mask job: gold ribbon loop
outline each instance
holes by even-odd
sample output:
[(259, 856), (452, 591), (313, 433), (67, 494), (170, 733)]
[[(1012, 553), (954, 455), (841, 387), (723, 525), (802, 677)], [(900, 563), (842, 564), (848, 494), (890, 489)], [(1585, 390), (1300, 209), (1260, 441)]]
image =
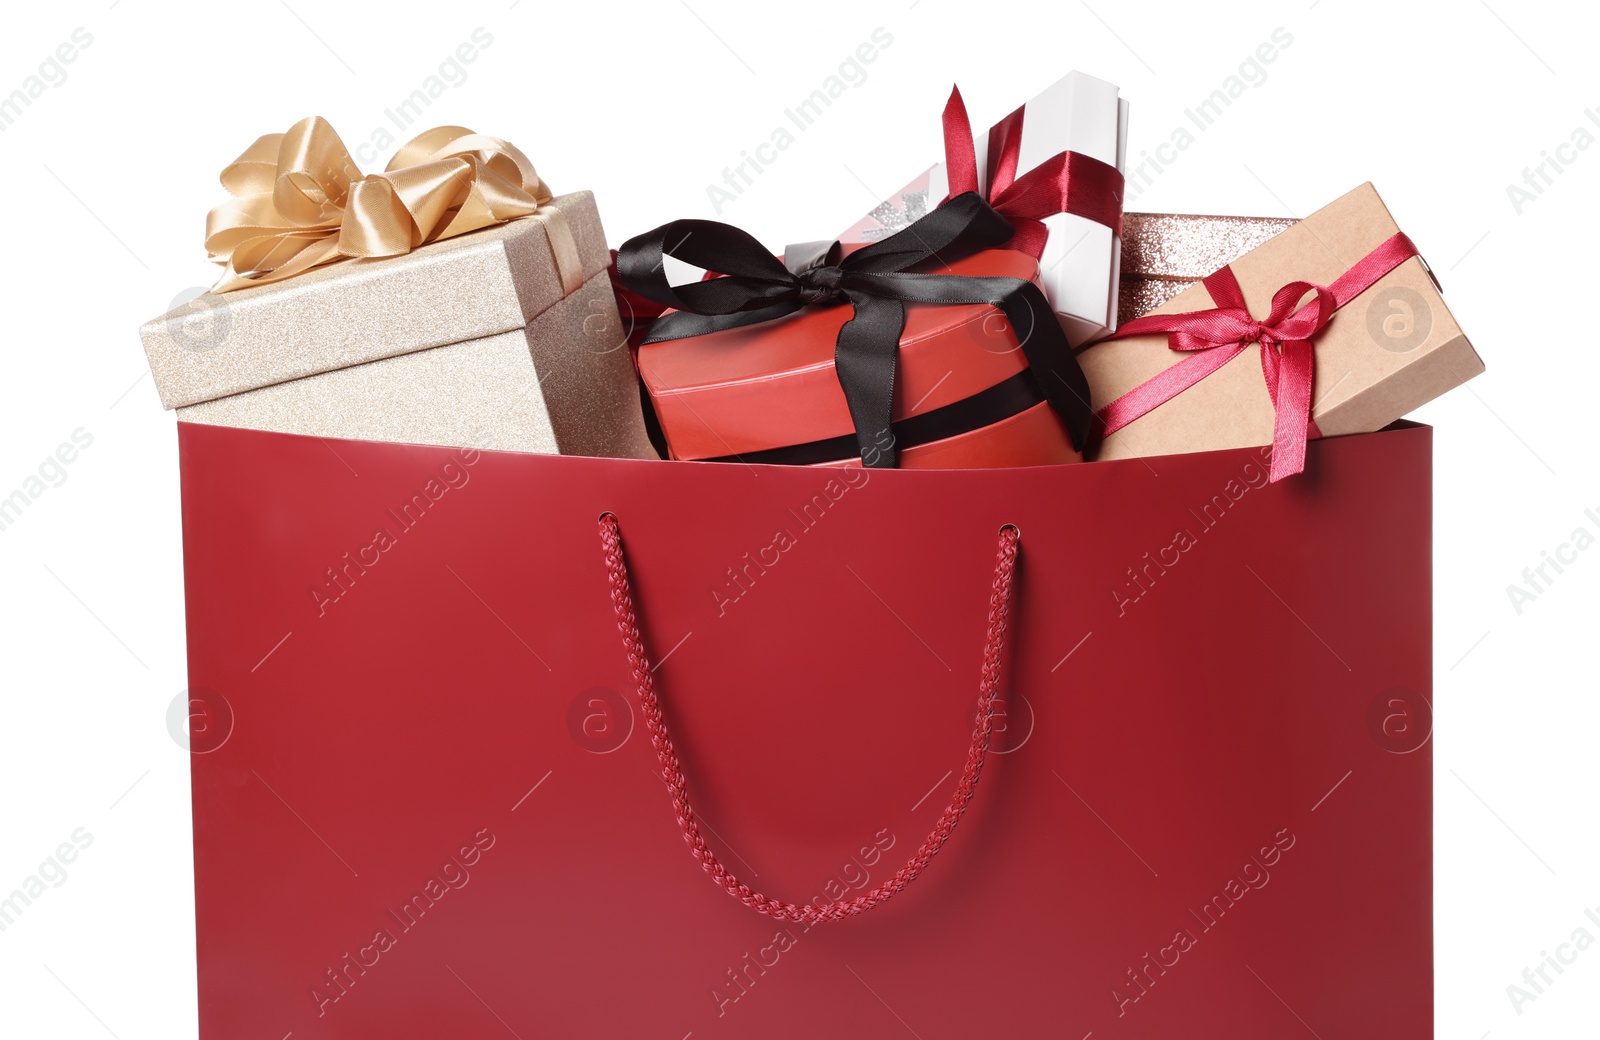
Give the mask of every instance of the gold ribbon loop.
[(354, 258), (393, 257), (430, 243), (532, 214), (542, 216), (565, 292), (570, 294), (583, 284), (582, 263), (569, 225), (552, 203), (553, 195), (524, 154), (509, 142), (456, 126), (433, 127), (402, 145), (381, 174), (362, 175), (333, 127), (318, 116), (297, 122), (287, 133), (263, 135), (221, 173), (222, 184), (234, 198), (214, 208), (207, 216), (206, 247), (212, 260), (225, 266), (214, 292), (279, 281), (321, 265)]

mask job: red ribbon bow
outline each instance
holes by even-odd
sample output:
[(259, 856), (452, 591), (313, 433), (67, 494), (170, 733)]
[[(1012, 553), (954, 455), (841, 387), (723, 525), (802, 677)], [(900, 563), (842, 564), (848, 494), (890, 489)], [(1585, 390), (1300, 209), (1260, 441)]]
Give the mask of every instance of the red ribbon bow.
[[(1124, 177), (1114, 166), (1077, 152), (1060, 152), (1021, 177), (1017, 176), (1025, 106), (1014, 111), (990, 130), (987, 162), (989, 178), (988, 203), (1011, 222), (1017, 231), (1006, 247), (1041, 257), (1048, 237), (1043, 218), (1059, 213), (1071, 213), (1111, 228), (1115, 235), (1121, 236)], [(979, 188), (974, 138), (959, 88), (954, 88), (943, 114), (949, 198)]]
[[(1305, 281), (1292, 281), (1275, 292), (1267, 319), (1257, 320), (1250, 314), (1232, 268), (1226, 265), (1202, 281), (1217, 307), (1193, 312), (1147, 315), (1127, 323), (1101, 342), (1150, 333), (1166, 332), (1170, 349), (1190, 355), (1099, 410), (1096, 416), (1097, 437), (1108, 436), (1189, 388), (1233, 360), (1253, 343), (1259, 343), (1263, 374), (1275, 415), (1270, 481), (1303, 471), (1307, 440), (1321, 435), (1312, 417), (1312, 392), (1315, 370), (1314, 341), (1338, 310), (1418, 252), (1404, 233), (1396, 233), (1326, 287)], [(1302, 306), (1296, 306), (1309, 292), (1315, 295)]]

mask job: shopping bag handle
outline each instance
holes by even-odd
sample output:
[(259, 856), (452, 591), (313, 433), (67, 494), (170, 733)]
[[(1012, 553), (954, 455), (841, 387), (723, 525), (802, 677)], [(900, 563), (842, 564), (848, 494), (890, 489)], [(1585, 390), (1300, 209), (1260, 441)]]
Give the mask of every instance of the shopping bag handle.
[(881, 905), (916, 879), (945, 845), (972, 801), (989, 749), (1001, 671), (1001, 658), (1020, 537), (1019, 529), (1009, 523), (1000, 530), (998, 557), (992, 586), (976, 716), (965, 766), (953, 797), (936, 824), (908, 862), (883, 883), (852, 898), (819, 905), (784, 902), (755, 891), (732, 874), (705, 842), (696, 813), (689, 801), (686, 781), (674, 743), (667, 732), (652, 672), (640, 634), (618, 522), (614, 514), (606, 512), (598, 520), (618, 626), (653, 747), (684, 838), (696, 860), (719, 886), (746, 906), (775, 919), (806, 924), (845, 919)]

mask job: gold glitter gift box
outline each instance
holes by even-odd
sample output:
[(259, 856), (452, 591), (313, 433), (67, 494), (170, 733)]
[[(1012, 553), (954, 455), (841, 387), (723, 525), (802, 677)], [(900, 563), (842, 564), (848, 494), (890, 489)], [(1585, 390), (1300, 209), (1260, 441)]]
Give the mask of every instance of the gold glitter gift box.
[(163, 405), (184, 421), (319, 436), (575, 455), (656, 458), (645, 431), (635, 377), (606, 269), (609, 255), (592, 193), (574, 192), (552, 200), (576, 239), (584, 281), (569, 295), (563, 291), (543, 212), (430, 244), (397, 257), (330, 264), (269, 284), (204, 295), (143, 326), (140, 333)]

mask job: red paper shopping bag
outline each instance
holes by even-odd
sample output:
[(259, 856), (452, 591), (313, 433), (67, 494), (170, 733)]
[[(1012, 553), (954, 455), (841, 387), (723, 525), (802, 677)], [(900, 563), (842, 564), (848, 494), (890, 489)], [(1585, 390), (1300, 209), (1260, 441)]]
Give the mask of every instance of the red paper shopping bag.
[[(1414, 426), (1312, 443), (1306, 474), (1270, 485), (1261, 448), (1022, 470), (894, 471), (622, 461), (343, 441), (180, 423), (191, 692), (213, 721), (192, 755), (201, 1037), (223, 1038), (922, 1038), (1423, 1038), (1431, 1035), (1430, 430)], [(986, 690), (997, 697), (986, 737), (973, 724)], [(639, 646), (619, 632), (618, 610), (637, 621)]]

